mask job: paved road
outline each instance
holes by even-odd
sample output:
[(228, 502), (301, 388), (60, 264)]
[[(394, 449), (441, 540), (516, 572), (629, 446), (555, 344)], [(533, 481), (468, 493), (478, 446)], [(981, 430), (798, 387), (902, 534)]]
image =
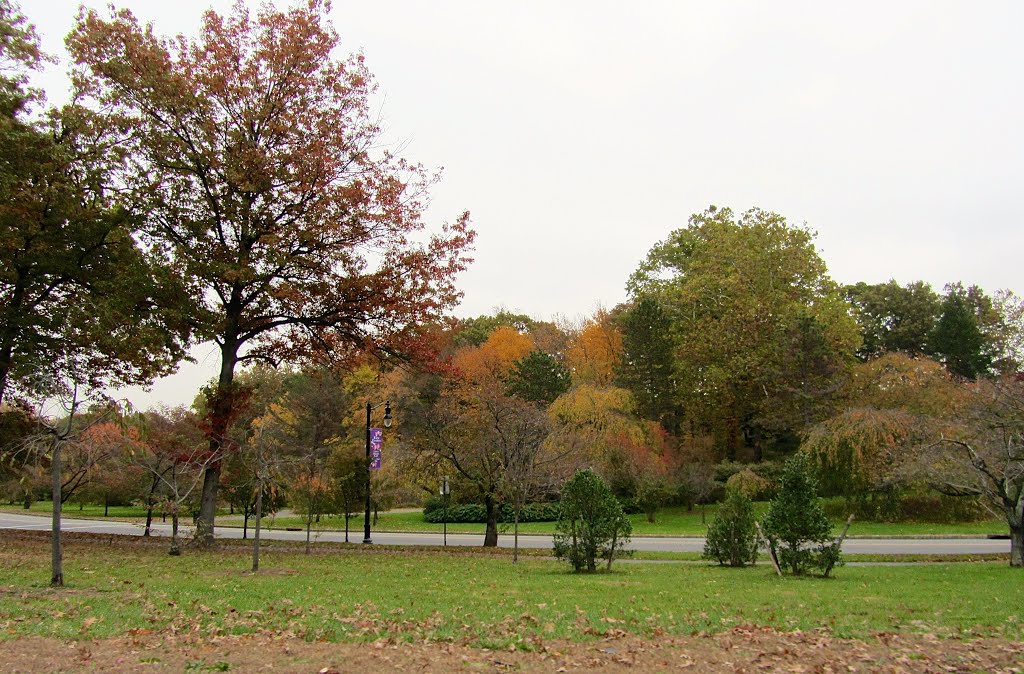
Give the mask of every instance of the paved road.
[[(865, 554), (973, 554), (1009, 552), (1009, 540), (973, 539), (863, 539), (851, 538), (844, 541), (843, 552)], [(704, 544), (704, 538), (660, 537), (634, 537), (629, 547), (636, 550), (651, 551), (701, 552)], [(129, 535), (142, 535), (143, 525), (126, 522), (64, 518), (61, 530)], [(403, 533), (373, 532), (373, 543), (399, 545), (442, 545), (442, 535), (430, 533)], [(0, 529), (50, 530), (50, 519), (40, 516), (0, 513)], [(481, 546), (484, 538), (479, 534), (460, 534), (448, 533), (447, 544), (454, 546)], [(305, 531), (262, 530), (261, 537), (277, 540), (305, 541)], [(551, 537), (540, 535), (522, 535), (519, 540), (520, 548), (551, 548)], [(216, 534), (219, 538), (241, 539), (243, 529), (235, 527), (217, 527)], [(315, 536), (316, 541), (344, 542), (344, 532), (325, 532)], [(153, 534), (170, 537), (170, 524), (155, 523)], [(500, 547), (513, 547), (512, 534), (502, 534), (499, 538)], [(350, 542), (362, 541), (362, 528), (350, 532)], [(184, 537), (191, 536), (191, 527), (181, 527), (180, 534)]]

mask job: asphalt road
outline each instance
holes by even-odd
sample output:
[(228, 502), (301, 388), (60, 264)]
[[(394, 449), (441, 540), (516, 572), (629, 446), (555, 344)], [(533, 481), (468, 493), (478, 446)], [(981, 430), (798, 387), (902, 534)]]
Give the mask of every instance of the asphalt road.
[[(1009, 540), (978, 538), (893, 538), (887, 539), (848, 538), (843, 545), (843, 552), (863, 554), (953, 554), (1009, 553)], [(143, 535), (143, 525), (127, 522), (64, 518), (62, 522), (62, 530), (104, 534)], [(701, 552), (704, 544), (704, 538), (662, 537), (634, 537), (629, 548), (636, 550), (653, 551)], [(442, 534), (372, 532), (373, 543), (393, 545), (442, 545)], [(0, 513), (0, 529), (50, 530), (50, 519), (42, 516)], [(483, 536), (479, 534), (460, 534), (448, 533), (447, 544), (454, 546), (482, 546)], [(305, 531), (265, 530), (261, 531), (261, 538), (278, 540), (305, 541)], [(551, 537), (544, 535), (521, 535), (518, 544), (524, 548), (551, 548)], [(228, 539), (239, 539), (243, 536), (241, 527), (216, 527), (216, 537)], [(325, 542), (344, 542), (344, 532), (313, 533), (314, 540)], [(171, 524), (153, 523), (153, 535), (170, 536)], [(513, 547), (513, 535), (501, 534), (499, 538), (499, 547)], [(351, 531), (349, 540), (356, 543), (361, 542), (363, 531), (360, 527)], [(191, 535), (191, 527), (181, 526), (179, 533), (183, 538)]]

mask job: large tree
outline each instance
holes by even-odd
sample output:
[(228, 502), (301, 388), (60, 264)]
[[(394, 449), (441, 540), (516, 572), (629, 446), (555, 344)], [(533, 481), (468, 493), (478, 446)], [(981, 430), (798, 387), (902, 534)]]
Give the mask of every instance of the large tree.
[(617, 371), (618, 384), (630, 390), (636, 400), (639, 414), (648, 419), (660, 422), (669, 432), (678, 432), (681, 420), (674, 362), (675, 347), (672, 338), (670, 321), (657, 300), (651, 297), (641, 297), (621, 314), (623, 352)]
[[(792, 226), (780, 215), (753, 208), (737, 218), (729, 208), (712, 208), (691, 216), (688, 227), (672, 232), (666, 240), (654, 246), (629, 282), (628, 289), (635, 299), (654, 298), (669, 317), (674, 344), (678, 393), (690, 419), (711, 425), (729, 455), (733, 455), (745, 439), (759, 456), (765, 432), (780, 415), (779, 405), (792, 407), (792, 394), (806, 391), (794, 378), (806, 371), (818, 379), (835, 376), (859, 345), (858, 329), (836, 284), (830, 279), (824, 263), (813, 245), (814, 234), (806, 228)], [(786, 364), (807, 347), (815, 351), (804, 355), (806, 367), (792, 368)], [(813, 329), (813, 340), (804, 328)]]
[(994, 346), (983, 328), (999, 321), (998, 315), (994, 310), (990, 299), (975, 286), (965, 289), (960, 283), (947, 286), (947, 292), (941, 304), (941, 313), (932, 332), (931, 341), (935, 352), (951, 373), (969, 379), (989, 373), (993, 358)]
[(982, 379), (967, 387), (969, 399), (961, 412), (951, 419), (960, 425), (959, 429), (940, 435), (920, 454), (918, 468), (939, 490), (958, 495), (979, 495), (990, 509), (1005, 517), (1011, 538), (1010, 566), (1024, 568), (1024, 381), (1012, 375), (998, 380)]
[[(196, 315), (204, 335), (217, 341), (222, 363), (210, 409), (210, 450), (218, 451), (238, 393), (233, 374), (239, 362), (257, 359), (278, 361), (316, 346), (339, 357), (358, 349), (413, 352), (420, 327), (434, 323), (458, 298), (453, 278), (469, 261), (463, 256), (473, 237), (465, 216), (430, 239), (420, 236), (425, 191), (433, 179), (422, 169), (381, 150), (380, 129), (370, 116), (371, 77), (360, 55), (338, 60), (339, 37), (327, 20), (327, 3), (313, 0), (287, 12), (264, 5), (254, 18), (241, 2), (226, 16), (208, 10), (197, 37), (161, 38), (124, 9), (107, 18), (83, 9), (68, 40), (81, 93), (117, 116), (133, 161), (121, 178), (147, 217), (149, 241), (167, 254), (182, 277), (197, 280), (196, 300), (204, 306)], [(212, 541), (220, 463), (207, 469), (199, 521), (200, 541)]]
[(75, 106), (49, 111), (45, 118), (30, 114), (30, 104), (39, 102), (41, 95), (24, 87), (24, 71), (39, 63), (38, 38), (12, 4), (0, 1), (0, 400), (12, 391), (33, 397), (55, 394), (54, 386), (69, 373), (54, 373), (54, 364), (74, 368), (76, 384), (142, 383), (173, 368), (183, 355), (182, 344), (189, 332), (181, 307), (182, 285), (134, 240), (135, 219), (114, 197), (111, 172), (122, 159), (106, 119)]
[(930, 338), (940, 311), (940, 299), (929, 284), (919, 281), (900, 286), (894, 279), (885, 283), (869, 284), (862, 282), (846, 287), (844, 293), (855, 309), (855, 315), (862, 332), (863, 344), (856, 354), (862, 359), (867, 359), (889, 352), (899, 351), (914, 355), (928, 354), (932, 352)]

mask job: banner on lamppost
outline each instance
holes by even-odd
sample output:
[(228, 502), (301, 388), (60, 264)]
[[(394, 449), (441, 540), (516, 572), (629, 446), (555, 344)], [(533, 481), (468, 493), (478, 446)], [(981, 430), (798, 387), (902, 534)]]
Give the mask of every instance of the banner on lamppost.
[(370, 438), (371, 460), (370, 466), (371, 470), (379, 470), (381, 466), (382, 454), (382, 445), (383, 429), (379, 428), (370, 428)]

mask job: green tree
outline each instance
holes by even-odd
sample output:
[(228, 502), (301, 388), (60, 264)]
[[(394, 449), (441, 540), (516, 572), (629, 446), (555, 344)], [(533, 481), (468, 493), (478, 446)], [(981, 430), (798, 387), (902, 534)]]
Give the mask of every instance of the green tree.
[(134, 235), (139, 220), (114, 196), (112, 171), (123, 160), (106, 119), (74, 106), (49, 111), (45, 119), (28, 117), (29, 102), (39, 102), (39, 95), (23, 88), (25, 69), (37, 66), (43, 57), (38, 48), (38, 38), (12, 3), (0, 1), (0, 401), (12, 390), (34, 398), (50, 396), (67, 379), (92, 386), (144, 383), (175, 368), (189, 335), (185, 286), (164, 267), (156, 254), (137, 245)]
[[(947, 293), (941, 304), (941, 314), (935, 326), (931, 339), (935, 352), (951, 373), (969, 379), (974, 379), (989, 372), (993, 361), (990, 341), (982, 330), (980, 322), (987, 314), (984, 301), (976, 288), (966, 290), (959, 284), (947, 285)], [(989, 300), (988, 309), (992, 308)]]
[[(195, 300), (204, 307), (195, 313), (203, 336), (218, 343), (222, 363), (209, 409), (211, 454), (219, 453), (239, 392), (233, 381), (238, 363), (262, 359), (272, 362), (308, 354), (313, 347), (340, 360), (360, 352), (419, 354), (424, 332), (458, 301), (454, 278), (469, 262), (464, 255), (473, 238), (466, 215), (425, 242), (421, 235), (425, 193), (433, 180), (423, 168), (378, 150), (380, 131), (370, 114), (371, 77), (360, 55), (338, 60), (339, 37), (327, 21), (327, 2), (311, 0), (287, 12), (264, 4), (254, 18), (241, 2), (226, 16), (207, 11), (197, 38), (162, 39), (123, 9), (106, 20), (92, 10), (82, 10), (68, 41), (80, 94), (109, 112), (130, 153), (131, 165), (119, 175), (138, 206), (150, 214), (149, 241), (169, 256), (180, 277), (196, 280)], [(203, 487), (198, 540), (211, 543), (221, 464), (208, 467)]]
[(830, 537), (831, 525), (828, 518), (817, 499), (816, 484), (809, 467), (806, 455), (798, 454), (787, 461), (782, 472), (778, 494), (771, 502), (762, 524), (764, 534), (777, 554), (780, 566), (789, 568), (793, 574), (800, 575), (815, 567), (826, 573), (838, 559), (831, 558), (834, 548)]
[(570, 389), (571, 375), (567, 368), (551, 355), (538, 351), (534, 351), (516, 361), (507, 376), (507, 389), (509, 394), (528, 401), (548, 405)]
[(575, 571), (596, 572), (597, 559), (605, 559), (609, 570), (615, 557), (621, 555), (625, 546), (629, 541), (632, 530), (631, 523), (624, 513), (619, 503), (601, 477), (589, 469), (579, 470), (563, 485), (560, 506), (560, 514), (553, 539), (555, 557), (569, 561)]
[(705, 546), (702, 554), (703, 558), (717, 560), (719, 564), (740, 567), (756, 562), (758, 537), (752, 501), (739, 489), (730, 489), (725, 501), (720, 507), (708, 529)]
[(678, 432), (681, 420), (675, 378), (674, 345), (672, 339), (671, 323), (657, 300), (650, 297), (641, 297), (621, 314), (620, 321), (622, 328), (623, 352), (617, 373), (617, 384), (633, 392), (639, 413), (645, 418), (661, 423), (669, 432)]
[(784, 365), (796, 347), (791, 336), (805, 318), (820, 328), (821, 354), (838, 370), (859, 345), (859, 332), (837, 285), (828, 277), (826, 267), (813, 245), (814, 234), (806, 228), (790, 226), (782, 216), (755, 208), (737, 218), (729, 208), (713, 208), (691, 216), (688, 227), (672, 232), (666, 240), (654, 246), (627, 285), (633, 298), (654, 297), (669, 317), (675, 350), (676, 389), (689, 420), (711, 426), (728, 455), (733, 458), (745, 439), (758, 457), (764, 443), (762, 418), (779, 417), (776, 406), (789, 404), (784, 392), (798, 388)]
[(928, 283), (918, 281), (902, 286), (891, 278), (887, 283), (873, 284), (860, 283), (845, 287), (846, 297), (854, 307), (856, 319), (861, 329), (863, 344), (857, 352), (858, 357), (864, 360), (889, 352), (899, 351), (912, 355), (923, 355), (932, 353), (931, 336), (940, 313), (940, 299)]

